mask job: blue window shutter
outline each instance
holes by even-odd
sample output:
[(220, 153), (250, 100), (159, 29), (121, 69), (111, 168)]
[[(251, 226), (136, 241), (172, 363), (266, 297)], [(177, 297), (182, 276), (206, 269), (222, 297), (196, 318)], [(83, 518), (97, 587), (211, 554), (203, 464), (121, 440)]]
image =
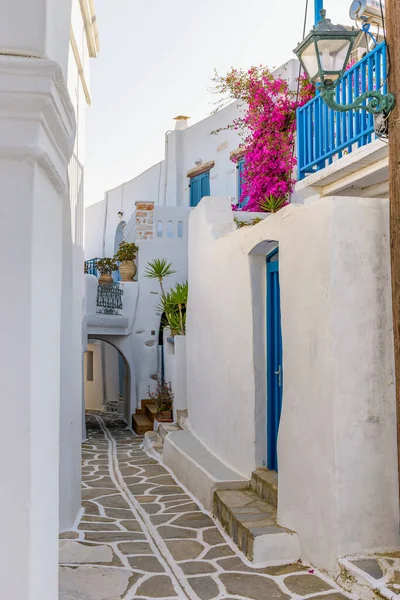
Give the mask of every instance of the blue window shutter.
[(206, 196), (210, 196), (210, 173), (208, 172), (201, 175), (201, 198), (202, 198)]
[(238, 205), (240, 208), (245, 207), (247, 203), (249, 198), (245, 197), (243, 200), (241, 199), (243, 191), (243, 179), (245, 162), (244, 158), (243, 158), (238, 161)]
[(195, 178), (191, 178), (190, 185), (190, 206), (193, 207), (197, 206), (200, 201), (201, 186), (200, 182), (199, 177), (193, 177)]
[(209, 172), (207, 172), (190, 179), (190, 206), (193, 207), (197, 206), (202, 198), (210, 195), (210, 176)]

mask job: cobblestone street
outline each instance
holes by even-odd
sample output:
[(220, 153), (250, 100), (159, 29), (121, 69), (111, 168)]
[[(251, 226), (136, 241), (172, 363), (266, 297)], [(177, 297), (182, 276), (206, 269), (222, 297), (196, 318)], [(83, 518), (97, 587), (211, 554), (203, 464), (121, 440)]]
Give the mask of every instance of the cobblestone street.
[(135, 437), (117, 418), (89, 414), (88, 419), (88, 440), (83, 446), (83, 498), (84, 514), (77, 531), (62, 534), (60, 542), (60, 600), (124, 600), (160, 598), (282, 600), (308, 599), (343, 600), (348, 597), (338, 590), (332, 583), (301, 564), (275, 567), (252, 567), (234, 547), (217, 526), (213, 518), (199, 507), (162, 464), (141, 450), (142, 437)]

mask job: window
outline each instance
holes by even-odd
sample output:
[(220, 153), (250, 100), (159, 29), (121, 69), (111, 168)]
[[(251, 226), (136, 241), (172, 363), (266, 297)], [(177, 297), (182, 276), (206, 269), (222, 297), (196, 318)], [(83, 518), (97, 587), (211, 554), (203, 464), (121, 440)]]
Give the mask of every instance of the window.
[(159, 220), (157, 223), (157, 236), (158, 238), (162, 238), (163, 236), (163, 222)]
[(167, 226), (167, 236), (168, 238), (172, 238), (173, 236), (173, 223), (172, 221), (168, 221)]
[(87, 381), (93, 381), (93, 351), (87, 351), (86, 355), (87, 359), (86, 364), (86, 377)]
[(210, 195), (210, 172), (208, 171), (190, 179), (190, 207), (196, 207), (199, 203), (203, 197)]
[(183, 228), (183, 223), (184, 222), (180, 221), (178, 223), (178, 238), (183, 238), (184, 229)]
[(242, 158), (238, 161), (237, 165), (238, 173), (238, 207), (242, 208), (246, 206), (248, 202), (249, 197), (246, 197), (242, 199), (243, 187), (243, 179), (245, 162), (244, 158)]

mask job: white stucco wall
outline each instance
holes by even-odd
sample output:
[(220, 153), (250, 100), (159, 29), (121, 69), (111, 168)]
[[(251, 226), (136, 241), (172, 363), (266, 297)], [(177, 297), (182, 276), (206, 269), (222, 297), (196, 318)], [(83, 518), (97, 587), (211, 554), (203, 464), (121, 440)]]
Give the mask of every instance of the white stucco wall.
[[(258, 330), (265, 331), (265, 267), (262, 275), (262, 264), (266, 260), (259, 257), (250, 257), (241, 250), (242, 229), (237, 231), (228, 199), (205, 198), (191, 214), (189, 225), (189, 292), (187, 322), (187, 364), (189, 421), (193, 431), (206, 447), (229, 467), (246, 477), (260, 464), (261, 450), (255, 447), (256, 389), (259, 397), (265, 399), (266, 387), (264, 379), (255, 377), (255, 363), (265, 366), (265, 341), (261, 338), (257, 355), (254, 346)], [(259, 276), (251, 279), (252, 263), (258, 263)], [(259, 291), (259, 299), (253, 308), (252, 286)], [(257, 329), (253, 332), (253, 309), (257, 315)], [(258, 416), (265, 421), (265, 405), (263, 413)]]
[(132, 345), (136, 369), (137, 398), (140, 405), (140, 400), (148, 397), (148, 385), (154, 385), (154, 380), (150, 377), (157, 374), (158, 360), (157, 350), (161, 315), (155, 311), (159, 301), (160, 288), (157, 281), (146, 278), (144, 274), (147, 263), (154, 258), (165, 258), (172, 263), (177, 273), (166, 279), (163, 284), (166, 291), (174, 284), (184, 282), (187, 278), (187, 233), (184, 238), (161, 239), (139, 242), (138, 265), (139, 296), (136, 316), (132, 338)]
[[(284, 402), (279, 444), (280, 469), (279, 484), (279, 517), (283, 525), (295, 528), (300, 535), (306, 559), (319, 566), (334, 568), (336, 557), (384, 547), (393, 547), (399, 545), (396, 432), (389, 247), (388, 200), (332, 197), (294, 212), (282, 228), (281, 247), (281, 279), (284, 358)], [(296, 230), (296, 262), (289, 249), (292, 242)], [(327, 543), (317, 543), (317, 535)]]
[(104, 410), (104, 400), (102, 368), (101, 342), (93, 342), (88, 344), (88, 352), (93, 352), (93, 380), (89, 380), (87, 376), (88, 374), (88, 357), (85, 353), (85, 366), (84, 371), (85, 377), (84, 381), (85, 401), (85, 408), (88, 410)]
[(187, 338), (188, 401), (190, 427), (203, 444), (227, 465), (246, 476), (266, 458), (266, 324), (265, 255), (279, 241), (283, 350), (283, 409), (279, 440), (279, 523), (299, 533), (304, 559), (322, 568), (334, 570), (338, 556), (399, 545), (396, 434), (388, 233), (388, 201), (375, 199), (330, 198), (299, 207), (292, 206), (266, 218), (260, 225), (235, 231), (228, 199), (207, 198), (191, 213), (189, 237), (189, 292)]
[(186, 336), (182, 335), (178, 335), (174, 336), (173, 341), (168, 341), (169, 337), (171, 340), (171, 332), (169, 328), (165, 328), (163, 332), (164, 360), (164, 379), (171, 384), (172, 391), (174, 395), (173, 406), (173, 411), (174, 421), (177, 423), (178, 411), (182, 411), (187, 409), (187, 380), (186, 357)]
[[(63, 245), (65, 208), (69, 205), (67, 167), (72, 154), (75, 131), (74, 115), (63, 80), (67, 66), (70, 2), (52, 2), (30, 0), (4, 4), (1, 24), (0, 91), (2, 109), (0, 119), (0, 183), (8, 202), (3, 203), (0, 224), (0, 247), (5, 260), (4, 277), (8, 287), (13, 290), (13, 299), (3, 294), (0, 315), (3, 348), (0, 377), (4, 401), (3, 416), (6, 423), (15, 420), (16, 400), (18, 404), (18, 428), (20, 435), (17, 443), (15, 427), (5, 427), (1, 437), (1, 464), (3, 492), (0, 500), (3, 534), (7, 542), (7, 555), (0, 565), (0, 597), (29, 600), (58, 597), (59, 447), (62, 317), (62, 304), (63, 287)], [(49, 38), (49, 32), (59, 34), (55, 46)], [(60, 66), (48, 59), (33, 56), (47, 56), (60, 61)], [(15, 450), (15, 456), (10, 461), (10, 449)]]
[(84, 282), (82, 265), (84, 260), (83, 244), (84, 232), (84, 174), (86, 115), (88, 99), (84, 92), (83, 80), (88, 89), (89, 83), (89, 53), (83, 17), (79, 0), (73, 0), (71, 13), (68, 20), (71, 22), (69, 48), (68, 67), (66, 75), (66, 81), (76, 120), (76, 134), (73, 155), (68, 168), (70, 196), (69, 206), (64, 206), (63, 223), (63, 254), (62, 273), (63, 281), (62, 308), (63, 314), (61, 336), (61, 402), (60, 425), (60, 531), (71, 530), (78, 516), (81, 506), (81, 453), (83, 393), (83, 322)]

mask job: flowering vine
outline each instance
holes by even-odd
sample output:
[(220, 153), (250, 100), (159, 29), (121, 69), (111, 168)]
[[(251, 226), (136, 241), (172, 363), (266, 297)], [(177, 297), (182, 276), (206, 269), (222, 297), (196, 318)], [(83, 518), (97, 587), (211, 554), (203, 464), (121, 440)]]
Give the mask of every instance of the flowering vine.
[(260, 212), (268, 210), (267, 206), (276, 206), (281, 208), (287, 203), (294, 186), (293, 171), (297, 162), (293, 152), (296, 123), (296, 109), (314, 96), (315, 89), (303, 75), (299, 80), (299, 93), (291, 92), (287, 81), (281, 78), (275, 78), (269, 69), (261, 67), (251, 67), (248, 71), (232, 69), (224, 77), (215, 73), (216, 92), (222, 97), (217, 105), (216, 112), (233, 99), (240, 101), (244, 113), (223, 129), (232, 129), (238, 131), (243, 140), (244, 165), (241, 202), (248, 198), (247, 204), (242, 208), (247, 212)]

